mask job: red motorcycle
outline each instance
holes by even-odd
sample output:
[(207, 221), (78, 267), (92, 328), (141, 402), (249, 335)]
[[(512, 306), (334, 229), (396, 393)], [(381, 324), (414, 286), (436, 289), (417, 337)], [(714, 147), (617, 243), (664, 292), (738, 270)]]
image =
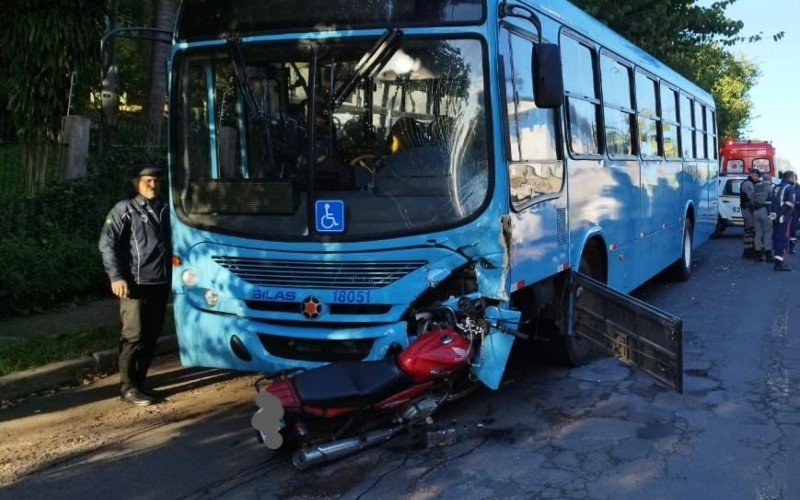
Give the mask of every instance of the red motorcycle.
[[(319, 464), (341, 458), (390, 439), (402, 431), (432, 421), (430, 417), (443, 403), (456, 399), (477, 388), (477, 379), (487, 383), (484, 376), (473, 368), (494, 364), (495, 351), (506, 351), (498, 375), (496, 367), (492, 367), (495, 381), (486, 384), (497, 388), (513, 337), (524, 338), (528, 336), (506, 326), (517, 324), (519, 316), (517, 311), (503, 310), (474, 294), (444, 302), (417, 316), (419, 328), (416, 340), (396, 355), (375, 361), (336, 362), (311, 370), (264, 377), (256, 382), (258, 410), (251, 421), (261, 440), (270, 447), (293, 446), (298, 448), (293, 457), (293, 464), (301, 470)], [(481, 346), (490, 344), (486, 339), (496, 339), (503, 336), (511, 340), (501, 343), (508, 347), (490, 348), (492, 357), (480, 355)]]

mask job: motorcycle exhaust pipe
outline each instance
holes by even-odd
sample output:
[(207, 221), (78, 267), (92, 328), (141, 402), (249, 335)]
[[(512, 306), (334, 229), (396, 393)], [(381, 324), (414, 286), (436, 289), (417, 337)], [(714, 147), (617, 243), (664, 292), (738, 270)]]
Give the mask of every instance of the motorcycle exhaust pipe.
[(363, 437), (356, 437), (333, 441), (303, 448), (296, 451), (293, 456), (293, 464), (300, 470), (304, 470), (316, 465), (342, 458), (358, 452), (374, 445), (387, 441), (396, 435), (403, 427), (393, 427), (385, 429), (367, 432)]

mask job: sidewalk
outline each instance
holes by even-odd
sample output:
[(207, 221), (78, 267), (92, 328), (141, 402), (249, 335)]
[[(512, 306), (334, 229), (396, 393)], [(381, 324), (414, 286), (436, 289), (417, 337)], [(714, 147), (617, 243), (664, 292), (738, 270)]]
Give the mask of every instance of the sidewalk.
[(79, 306), (59, 309), (36, 315), (4, 319), (0, 319), (0, 342), (29, 338), (33, 336), (53, 336), (89, 328), (116, 324), (120, 323), (118, 300), (109, 298)]
[[(11, 343), (34, 337), (45, 339), (59, 335), (98, 327), (120, 325), (119, 306), (117, 299), (103, 299), (80, 306), (55, 310), (33, 316), (4, 319), (0, 320), (0, 343)], [(68, 384), (80, 383), (84, 376), (116, 370), (118, 353), (117, 348), (111, 348), (103, 351), (95, 352), (88, 356), (54, 363), (0, 377), (0, 403), (33, 393), (54, 388)], [(162, 335), (158, 342), (157, 355), (177, 352), (177, 343), (175, 335)]]

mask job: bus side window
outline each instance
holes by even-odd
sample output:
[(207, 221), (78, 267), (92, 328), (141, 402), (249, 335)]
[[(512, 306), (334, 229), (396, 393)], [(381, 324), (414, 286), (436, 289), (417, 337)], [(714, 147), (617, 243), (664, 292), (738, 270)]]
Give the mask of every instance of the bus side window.
[(602, 91), (603, 95), (605, 138), (606, 150), (610, 157), (629, 156), (633, 154), (633, 120), (635, 112), (633, 107), (631, 87), (632, 79), (631, 68), (613, 59), (605, 54), (601, 54)]
[(559, 159), (556, 147), (556, 127), (554, 110), (537, 108), (534, 101), (533, 76), (531, 72), (531, 63), (534, 45), (531, 40), (504, 29), (501, 35), (505, 81), (505, 94), (508, 123), (508, 133), (509, 169), (511, 198), (515, 205), (523, 204), (536, 196), (560, 192), (563, 182), (563, 164)]
[(595, 50), (588, 46), (569, 36), (562, 36), (561, 40), (564, 74), (565, 93), (567, 97), (567, 109), (570, 151), (576, 155), (596, 155), (600, 153), (598, 133), (598, 119), (600, 102), (597, 95), (595, 61)]
[(699, 102), (695, 101), (694, 106), (694, 112), (695, 122), (694, 120), (695, 131), (696, 157), (699, 159), (704, 159), (708, 157), (706, 153), (705, 142), (705, 135), (704, 128), (705, 130), (703, 107)]
[(692, 110), (691, 101), (686, 95), (680, 95), (680, 110), (681, 136), (680, 134), (682, 155), (685, 160), (694, 159), (694, 154), (693, 141), (694, 139), (692, 123)]
[(710, 159), (717, 160), (718, 150), (716, 140), (716, 128), (715, 113), (710, 108), (706, 108), (706, 129), (708, 145), (708, 158)]
[(663, 155), (667, 158), (674, 159), (680, 157), (678, 141), (678, 95), (676, 91), (668, 86), (662, 80), (661, 87), (661, 115), (663, 146)]
[(655, 80), (637, 71), (636, 74), (636, 97), (638, 121), (639, 139), (639, 152), (643, 158), (650, 158), (660, 156), (658, 125), (659, 121), (657, 109), (656, 105), (657, 101), (656, 97), (657, 93)]

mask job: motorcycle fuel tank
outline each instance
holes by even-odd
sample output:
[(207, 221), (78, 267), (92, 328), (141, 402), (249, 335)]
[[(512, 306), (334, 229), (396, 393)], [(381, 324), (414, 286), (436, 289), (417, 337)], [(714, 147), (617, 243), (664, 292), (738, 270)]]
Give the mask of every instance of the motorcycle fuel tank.
[(419, 383), (439, 379), (451, 374), (465, 366), (472, 355), (472, 347), (465, 337), (453, 329), (443, 329), (428, 332), (421, 335), (407, 348), (398, 355), (398, 362), (402, 370), (416, 382)]

